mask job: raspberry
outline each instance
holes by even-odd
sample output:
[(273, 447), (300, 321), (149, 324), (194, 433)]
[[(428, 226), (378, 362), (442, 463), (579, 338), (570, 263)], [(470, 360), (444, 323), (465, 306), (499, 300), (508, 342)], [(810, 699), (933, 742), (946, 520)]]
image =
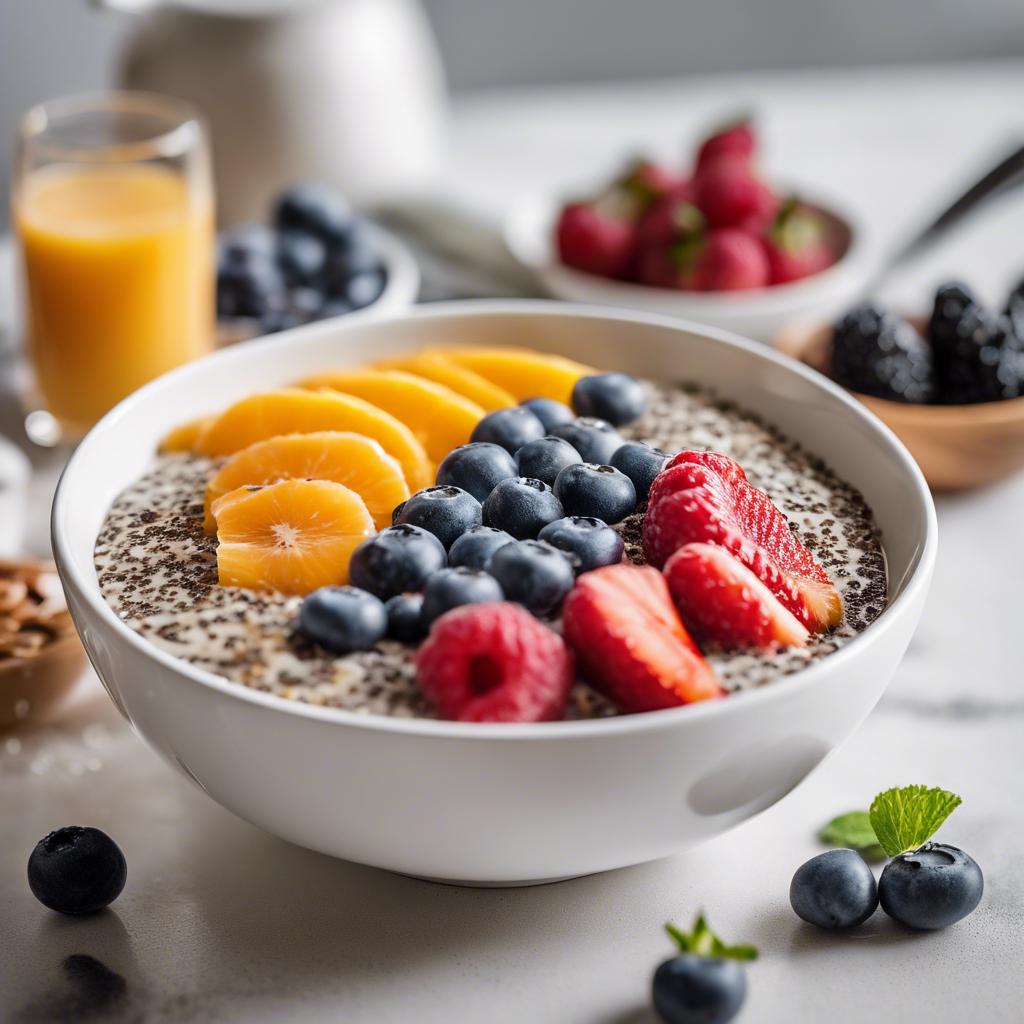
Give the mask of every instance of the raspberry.
[(415, 657), (420, 689), (445, 719), (480, 722), (533, 722), (561, 719), (574, 681), (573, 658), (562, 639), (518, 605), (502, 602), (460, 606), (437, 618)]
[(710, 162), (699, 170), (694, 183), (694, 201), (706, 218), (711, 227), (735, 227), (761, 212), (761, 205), (764, 200), (762, 183), (756, 177), (746, 162), (733, 156), (725, 155)]
[(736, 228), (722, 228), (709, 232), (699, 252), (692, 270), (692, 287), (705, 291), (740, 290), (763, 287), (769, 283), (769, 265), (764, 249), (757, 239)]
[(615, 278), (621, 277), (627, 269), (633, 249), (634, 232), (632, 223), (626, 219), (603, 213), (589, 203), (568, 204), (562, 211), (556, 230), (557, 244), (562, 261), (567, 265), (582, 271), (604, 277)]
[(749, 161), (754, 156), (756, 141), (750, 121), (743, 120), (719, 131), (705, 140), (700, 146), (697, 156), (697, 170), (721, 156), (726, 155)]

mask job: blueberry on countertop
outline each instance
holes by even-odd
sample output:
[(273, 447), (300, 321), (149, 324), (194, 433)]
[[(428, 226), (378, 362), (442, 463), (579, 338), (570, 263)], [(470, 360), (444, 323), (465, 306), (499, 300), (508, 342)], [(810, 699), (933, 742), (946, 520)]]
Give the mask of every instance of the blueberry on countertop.
[(554, 427), (570, 422), (576, 418), (574, 411), (566, 405), (553, 399), (542, 397), (522, 401), (521, 405), (533, 412), (541, 422), (546, 432), (550, 432)]
[(483, 502), (501, 480), (518, 476), (518, 471), (514, 457), (502, 446), (491, 443), (478, 442), (459, 446), (451, 451), (438, 466), (436, 480), (437, 484), (457, 486), (473, 495), (478, 501)]
[(118, 845), (104, 832), (92, 827), (67, 826), (50, 833), (35, 846), (28, 860), (28, 882), (33, 895), (48, 908), (64, 914), (87, 914), (104, 908), (116, 899), (123, 889), (127, 875), (126, 860)]
[(553, 486), (559, 471), (569, 465), (583, 463), (579, 453), (564, 439), (548, 435), (525, 444), (515, 455), (519, 476), (535, 478)]
[(559, 472), (552, 489), (568, 516), (594, 517), (610, 524), (618, 523), (635, 510), (637, 502), (635, 488), (630, 478), (611, 466), (583, 463), (576, 465), (569, 465)]
[(381, 600), (366, 590), (351, 586), (329, 586), (320, 588), (307, 596), (300, 607), (296, 624), (297, 630), (302, 636), (332, 652), (340, 655), (370, 648), (385, 636), (388, 624), (388, 615)]
[(447, 558), (444, 546), (434, 534), (417, 526), (401, 523), (387, 528), (361, 542), (351, 554), (349, 566), (349, 577), (352, 584), (384, 600), (401, 593), (422, 590), (428, 578), (446, 566)]
[(493, 527), (480, 525), (471, 529), (456, 540), (449, 551), (449, 567), (465, 566), (478, 569), (484, 569), (489, 559), (499, 547), (509, 543), (514, 543), (515, 539), (507, 532)]
[(577, 575), (607, 565), (617, 564), (621, 561), (624, 549), (624, 540), (611, 526), (596, 517), (564, 517), (547, 525), (540, 531), (538, 538), (578, 558)]
[(571, 399), (573, 408), (579, 416), (600, 418), (617, 427), (631, 423), (642, 415), (646, 406), (646, 396), (640, 383), (630, 376), (620, 373), (607, 373), (581, 377), (574, 386)]
[(714, 959), (692, 954), (685, 954), (663, 962), (656, 970), (653, 982), (653, 1003), (664, 1024), (724, 1024), (733, 1019), (741, 1007), (746, 995), (746, 976), (744, 967), (739, 962), (729, 959)]
[(287, 189), (278, 198), (274, 215), (275, 226), (278, 230), (295, 229), (306, 231), (319, 237), (327, 246), (332, 247), (342, 244), (347, 236), (352, 222), (352, 213), (348, 204), (338, 192), (328, 186), (317, 183), (302, 183)]
[(860, 925), (873, 914), (879, 903), (878, 888), (870, 868), (856, 851), (849, 849), (834, 849), (814, 857), (801, 866), (794, 875), (790, 887), (790, 902), (796, 914), (804, 920), (825, 929), (851, 928)]
[(417, 593), (404, 593), (394, 595), (386, 601), (384, 605), (388, 618), (387, 636), (391, 639), (407, 643), (413, 643), (420, 639), (424, 632), (421, 615), (424, 595)]
[(610, 464), (611, 459), (616, 450), (624, 444), (625, 440), (612, 425), (605, 420), (587, 417), (581, 417), (573, 421), (556, 426), (550, 433), (567, 441), (577, 450), (584, 462), (602, 465)]
[(483, 524), (509, 532), (516, 540), (534, 539), (545, 525), (564, 517), (564, 510), (549, 485), (533, 478), (513, 477), (499, 482), (483, 504)]
[(671, 455), (644, 442), (630, 441), (620, 446), (612, 456), (609, 465), (628, 476), (634, 485), (638, 502), (646, 501), (655, 478), (663, 471)]
[(863, 303), (844, 315), (835, 326), (832, 343), (831, 374), (835, 381), (845, 387), (862, 394), (894, 401), (919, 404), (933, 402), (936, 396), (936, 384), (932, 348), (911, 325), (894, 314), (868, 303)]
[(927, 842), (916, 850), (898, 855), (886, 864), (878, 884), (878, 895), (883, 911), (901, 923), (915, 929), (928, 930), (943, 928), (964, 918), (976, 908), (983, 894), (984, 883), (981, 869), (971, 857), (958, 848), (941, 843)]
[(499, 445), (512, 455), (529, 442), (544, 437), (545, 431), (540, 420), (528, 409), (520, 406), (500, 409), (486, 415), (478, 422), (471, 435), (471, 442), (490, 443)]
[(573, 586), (575, 578), (574, 563), (566, 553), (542, 541), (525, 540), (504, 545), (498, 548), (488, 561), (486, 569), (499, 582), (507, 600), (519, 603), (532, 613), (539, 616), (549, 615), (557, 608)]
[(499, 602), (505, 599), (502, 588), (496, 579), (484, 571), (463, 566), (443, 569), (432, 576), (426, 583), (421, 616), (424, 626), (428, 627), (437, 618), (453, 608), (468, 604)]
[(420, 527), (434, 534), (441, 542), (447, 551), (458, 538), (482, 522), (482, 511), (480, 502), (468, 492), (458, 487), (449, 485), (434, 485), (415, 493), (404, 503), (401, 511), (394, 519), (395, 524), (407, 524)]

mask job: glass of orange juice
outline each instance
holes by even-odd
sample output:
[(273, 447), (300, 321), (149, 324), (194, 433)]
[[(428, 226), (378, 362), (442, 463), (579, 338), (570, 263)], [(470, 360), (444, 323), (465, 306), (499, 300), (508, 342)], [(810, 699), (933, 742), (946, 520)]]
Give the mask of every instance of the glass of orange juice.
[(209, 148), (203, 123), (193, 108), (177, 100), (146, 93), (108, 92), (57, 99), (32, 108), (21, 122), (12, 177), (12, 219), (20, 250), (28, 347), (35, 380), (34, 410), (26, 421), (31, 435), (42, 444), (77, 439), (123, 397), (166, 371), (212, 350), (214, 343), (214, 213)]

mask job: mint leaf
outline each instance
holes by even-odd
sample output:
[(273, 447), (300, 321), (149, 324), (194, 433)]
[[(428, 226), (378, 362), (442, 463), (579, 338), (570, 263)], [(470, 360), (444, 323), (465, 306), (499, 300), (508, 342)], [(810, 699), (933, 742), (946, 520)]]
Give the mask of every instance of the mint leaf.
[(819, 839), (826, 844), (858, 850), (866, 859), (880, 860), (885, 858), (885, 854), (880, 845), (870, 822), (869, 811), (852, 811), (834, 818), (819, 832)]
[(726, 958), (740, 960), (754, 960), (758, 951), (751, 945), (742, 945), (726, 946), (721, 939), (710, 930), (703, 915), (699, 914), (690, 933), (684, 933), (670, 923), (666, 924), (665, 928), (670, 937), (675, 941), (681, 953), (687, 953), (708, 958)]
[(962, 802), (959, 796), (942, 789), (913, 785), (907, 787), (891, 789), (876, 796), (870, 808), (870, 823), (881, 846), (889, 858), (917, 848), (929, 839), (950, 814)]

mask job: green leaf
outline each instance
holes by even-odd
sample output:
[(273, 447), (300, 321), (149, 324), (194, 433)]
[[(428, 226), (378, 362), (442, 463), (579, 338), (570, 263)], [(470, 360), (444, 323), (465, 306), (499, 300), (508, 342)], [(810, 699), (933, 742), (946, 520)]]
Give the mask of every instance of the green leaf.
[(852, 811), (832, 819), (819, 833), (819, 839), (826, 844), (854, 849), (861, 853), (866, 859), (880, 860), (885, 858), (885, 854), (880, 845), (870, 822), (869, 811)]
[(914, 785), (891, 789), (878, 795), (872, 803), (869, 814), (871, 825), (882, 848), (889, 857), (917, 848), (930, 838), (949, 815), (962, 802), (959, 796), (942, 789)]
[(681, 952), (708, 958), (726, 958), (740, 960), (754, 960), (758, 951), (751, 945), (726, 946), (721, 939), (710, 930), (703, 915), (699, 914), (690, 933), (685, 933), (670, 923), (665, 924), (666, 931), (675, 942)]

